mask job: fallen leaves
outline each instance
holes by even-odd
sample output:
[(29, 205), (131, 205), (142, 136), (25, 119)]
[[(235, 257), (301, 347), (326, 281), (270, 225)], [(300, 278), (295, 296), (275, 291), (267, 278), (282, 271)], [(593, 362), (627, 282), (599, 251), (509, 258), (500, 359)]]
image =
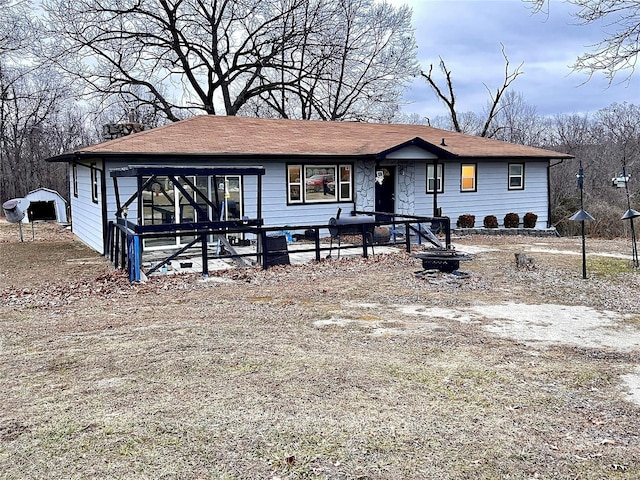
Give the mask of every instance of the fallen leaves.
[(136, 290), (136, 286), (129, 283), (128, 279), (123, 271), (115, 271), (108, 274), (101, 275), (93, 281), (85, 281), (61, 283), (48, 283), (30, 288), (21, 288), (10, 286), (0, 293), (0, 305), (12, 307), (47, 308), (52, 308), (70, 304), (81, 298), (92, 297), (107, 297), (115, 295), (127, 295)]
[[(493, 338), (476, 325), (445, 318), (416, 319), (416, 314), (402, 313), (398, 306), (451, 307), (518, 300), (573, 302), (575, 298), (597, 308), (601, 300), (628, 306), (639, 300), (627, 292), (638, 288), (637, 279), (586, 281), (550, 256), (536, 254), (540, 267), (534, 272), (515, 270), (509, 243), (490, 238), (502, 250), (480, 255), (463, 266), (472, 275), (454, 286), (413, 277), (421, 262), (404, 252), (263, 269), (256, 267), (211, 272), (208, 282), (198, 274), (154, 275), (145, 284), (131, 284), (125, 273), (105, 265), (50, 260), (47, 250), (36, 249), (42, 261), (30, 261), (29, 282), (3, 262), (0, 306), (8, 319), (3, 321), (4, 423), (0, 422), (0, 435), (10, 440), (11, 455), (2, 466), (9, 477), (24, 478), (24, 466), (34, 464), (34, 450), (49, 460), (34, 477), (69, 478), (79, 475), (131, 477), (133, 454), (141, 476), (211, 478), (463, 478), (576, 478), (638, 475), (637, 408), (616, 397), (616, 382), (592, 382), (637, 363), (637, 354), (624, 354), (610, 350), (555, 347), (536, 350), (516, 341)], [(392, 327), (406, 334), (372, 335), (378, 326)], [(88, 251), (78, 248), (78, 258), (88, 258)], [(321, 320), (330, 328), (313, 328)], [(435, 328), (408, 328), (422, 323)], [(56, 437), (47, 445), (47, 433)]]

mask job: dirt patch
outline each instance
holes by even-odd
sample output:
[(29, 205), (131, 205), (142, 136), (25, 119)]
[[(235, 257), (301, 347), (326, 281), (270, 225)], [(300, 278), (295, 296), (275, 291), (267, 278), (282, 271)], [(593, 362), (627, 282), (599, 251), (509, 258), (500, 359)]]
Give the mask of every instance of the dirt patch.
[[(640, 277), (621, 258), (599, 262), (596, 252), (627, 252), (627, 241), (589, 241), (589, 279), (581, 279), (580, 255), (557, 253), (580, 250), (580, 239), (545, 239), (542, 246), (525, 237), (456, 238), (458, 248), (474, 247), (475, 260), (463, 264), (468, 280), (442, 275), (428, 279), (415, 278), (421, 262), (403, 252), (360, 259), (344, 259), (262, 270), (255, 268), (216, 271), (205, 281), (196, 274), (155, 277), (144, 284), (133, 284), (76, 240), (53, 235), (49, 241), (0, 243), (0, 388), (3, 408), (0, 412), (0, 469), (7, 478), (218, 478), (222, 479), (555, 478), (635, 478), (640, 476), (639, 433), (640, 407), (635, 404), (640, 353), (637, 344), (640, 310)], [(513, 253), (537, 248), (535, 270), (516, 269)]]
[[(507, 303), (508, 304), (480, 305), (464, 308), (452, 308), (430, 307), (423, 305), (402, 305), (396, 306), (399, 313), (429, 320), (427, 321), (412, 321), (390, 327), (389, 321), (378, 317), (366, 320), (338, 318), (317, 321), (313, 324), (318, 327), (335, 326), (347, 327), (356, 324), (362, 327), (370, 327), (372, 335), (391, 335), (418, 334), (427, 330), (436, 331), (442, 328), (439, 320), (454, 321), (481, 325), (484, 330), (493, 334), (521, 342), (525, 345), (538, 349), (556, 345), (564, 345), (584, 348), (603, 349), (640, 354), (640, 332), (636, 326), (625, 324), (626, 319), (635, 318), (635, 315), (608, 311), (600, 311), (589, 307), (548, 304), (535, 305)], [(628, 393), (627, 399), (640, 405), (640, 374), (630, 373), (620, 377)], [(346, 304), (345, 308), (376, 311), (384, 310), (385, 306), (377, 304)], [(391, 311), (389, 318), (395, 317)], [(640, 371), (640, 364), (636, 370)]]
[(473, 312), (491, 320), (491, 324), (484, 327), (488, 332), (522, 341), (529, 345), (572, 345), (590, 348), (608, 348), (625, 351), (640, 351), (640, 337), (636, 328), (624, 325), (623, 321), (626, 316), (617, 312), (601, 311), (588, 307), (547, 304), (537, 305), (512, 303), (501, 305), (480, 305), (472, 308)]

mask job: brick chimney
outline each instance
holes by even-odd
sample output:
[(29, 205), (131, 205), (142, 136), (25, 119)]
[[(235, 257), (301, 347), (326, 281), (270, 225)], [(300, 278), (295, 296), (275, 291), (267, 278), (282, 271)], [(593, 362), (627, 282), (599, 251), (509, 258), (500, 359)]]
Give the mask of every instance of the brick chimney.
[(126, 136), (131, 134), (136, 133), (143, 131), (147, 129), (144, 125), (136, 122), (129, 122), (125, 123), (116, 123), (107, 124), (103, 125), (102, 131), (104, 140), (110, 140)]

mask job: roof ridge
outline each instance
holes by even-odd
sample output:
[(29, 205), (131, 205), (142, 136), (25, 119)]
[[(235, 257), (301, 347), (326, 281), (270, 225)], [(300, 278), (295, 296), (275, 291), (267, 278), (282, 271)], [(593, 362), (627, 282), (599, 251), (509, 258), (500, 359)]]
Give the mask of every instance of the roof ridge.
[[(543, 148), (516, 144), (501, 140), (445, 130), (428, 125), (408, 124), (266, 118), (199, 114), (182, 120), (103, 142), (76, 150), (75, 154), (136, 155), (148, 154), (217, 156), (234, 155), (257, 156), (360, 156), (390, 154), (399, 148), (413, 144), (433, 154), (444, 157), (491, 158), (572, 158), (572, 156)], [(59, 161), (68, 156), (61, 156)]]

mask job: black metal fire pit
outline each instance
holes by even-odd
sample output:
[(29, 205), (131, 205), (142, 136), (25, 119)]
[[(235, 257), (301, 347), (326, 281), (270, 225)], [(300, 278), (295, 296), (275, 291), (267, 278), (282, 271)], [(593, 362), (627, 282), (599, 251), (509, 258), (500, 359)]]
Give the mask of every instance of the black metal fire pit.
[(417, 253), (416, 252), (413, 256), (422, 260), (422, 265), (424, 270), (438, 270), (442, 272), (450, 273), (459, 269), (460, 261), (466, 261), (474, 259), (471, 255), (451, 249), (432, 249)]

